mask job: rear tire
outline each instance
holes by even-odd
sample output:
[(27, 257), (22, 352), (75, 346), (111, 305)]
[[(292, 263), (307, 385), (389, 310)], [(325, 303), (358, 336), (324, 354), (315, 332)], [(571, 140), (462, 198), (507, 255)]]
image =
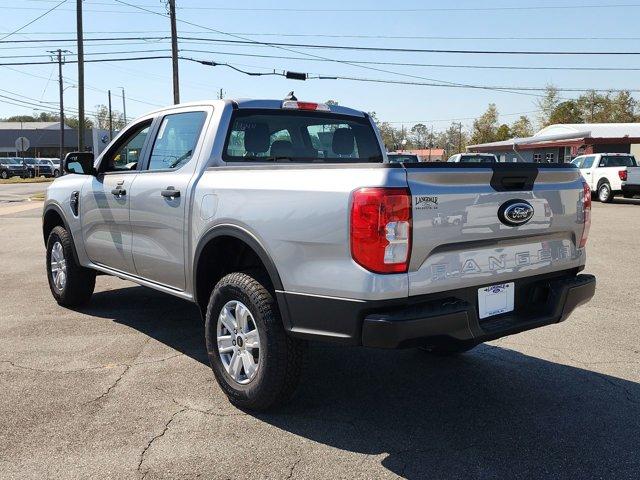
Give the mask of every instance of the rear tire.
[(211, 295), (206, 314), (205, 326), (206, 346), (211, 367), (220, 386), (232, 404), (244, 409), (263, 411), (285, 403), (294, 394), (302, 372), (306, 342), (289, 337), (284, 328), (274, 297), (265, 286), (267, 282), (259, 274), (238, 272), (226, 275), (218, 282)]
[(614, 196), (611, 190), (611, 187), (609, 183), (605, 181), (598, 187), (598, 200), (603, 203), (609, 203), (613, 200)]
[(59, 305), (67, 307), (79, 306), (88, 303), (94, 291), (96, 274), (95, 270), (85, 268), (78, 264), (75, 258), (73, 241), (71, 236), (63, 226), (57, 226), (51, 232), (48, 238), (46, 258), (47, 276), (52, 294)]

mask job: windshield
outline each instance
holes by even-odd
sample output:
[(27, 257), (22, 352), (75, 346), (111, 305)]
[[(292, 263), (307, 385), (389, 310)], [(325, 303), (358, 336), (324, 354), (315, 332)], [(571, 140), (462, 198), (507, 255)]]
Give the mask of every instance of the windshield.
[(322, 112), (296, 111), (281, 111), (239, 110), (234, 113), (227, 139), (223, 159), (229, 161), (263, 162), (268, 161), (331, 162), (382, 162), (382, 154), (373, 128), (368, 119)]
[(604, 165), (608, 167), (630, 167), (637, 166), (634, 156), (629, 155), (629, 156), (624, 155), (606, 156), (603, 155), (601, 158), (601, 162), (604, 162)]
[(419, 159), (417, 155), (390, 154), (388, 154), (388, 158), (390, 163), (419, 163)]
[(495, 157), (491, 155), (462, 155), (460, 158), (460, 162), (473, 163), (495, 163), (496, 161)]

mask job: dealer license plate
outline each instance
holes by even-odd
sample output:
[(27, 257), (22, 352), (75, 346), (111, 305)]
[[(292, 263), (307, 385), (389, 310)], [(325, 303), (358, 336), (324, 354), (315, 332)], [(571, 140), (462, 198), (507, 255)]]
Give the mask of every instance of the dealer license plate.
[(482, 319), (492, 316), (512, 311), (514, 310), (514, 282), (499, 284), (485, 287), (478, 289), (478, 296), (479, 318)]

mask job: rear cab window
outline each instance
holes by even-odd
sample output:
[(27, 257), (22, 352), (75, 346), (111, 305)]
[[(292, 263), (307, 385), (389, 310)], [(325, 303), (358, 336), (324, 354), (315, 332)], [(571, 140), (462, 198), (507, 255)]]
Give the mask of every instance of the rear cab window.
[(600, 160), (600, 167), (633, 167), (637, 166), (637, 164), (634, 156), (630, 155), (603, 155)]
[(242, 109), (233, 112), (222, 158), (227, 162), (312, 162), (329, 163), (382, 162), (383, 158), (376, 134), (368, 118), (317, 111)]

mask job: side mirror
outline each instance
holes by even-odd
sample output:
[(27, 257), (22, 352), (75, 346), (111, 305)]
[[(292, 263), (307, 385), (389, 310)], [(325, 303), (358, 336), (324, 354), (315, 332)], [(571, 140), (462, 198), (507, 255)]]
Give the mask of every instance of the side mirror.
[(95, 175), (94, 162), (94, 155), (90, 152), (70, 152), (65, 157), (63, 167), (65, 173), (76, 174)]

